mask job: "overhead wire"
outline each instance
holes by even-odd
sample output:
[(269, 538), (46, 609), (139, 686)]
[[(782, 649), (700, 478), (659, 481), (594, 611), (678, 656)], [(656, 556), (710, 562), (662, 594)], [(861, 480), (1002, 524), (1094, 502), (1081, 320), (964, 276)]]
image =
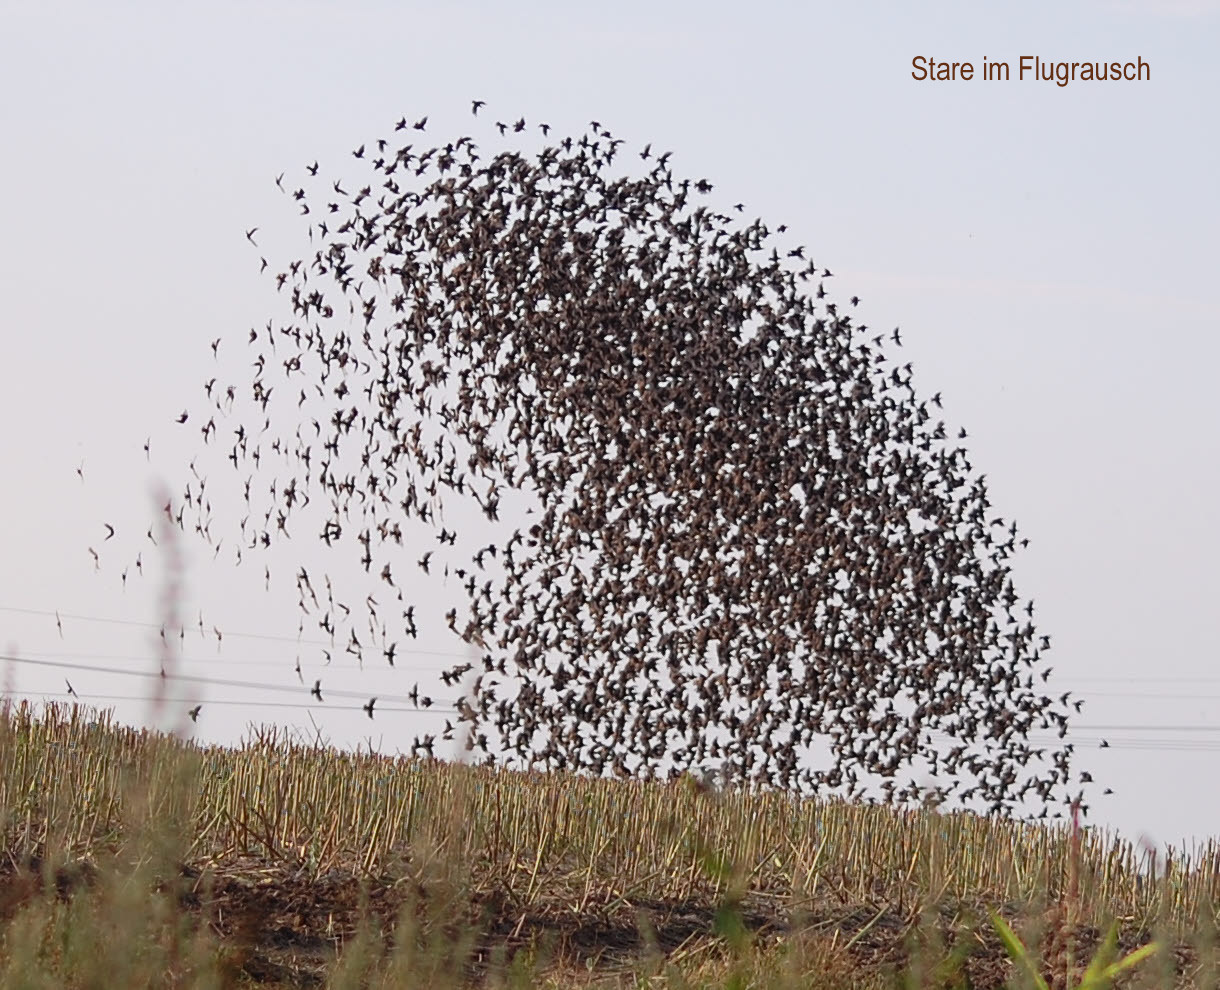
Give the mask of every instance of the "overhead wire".
[[(148, 662), (154, 658), (125, 655), (36, 651), (29, 656), (0, 655), (0, 662), (4, 661), (72, 670), (151, 678), (249, 690), (292, 693), (309, 692), (308, 686), (245, 681), (186, 674), (165, 674), (111, 666), (67, 662), (76, 659)], [(1162, 739), (1145, 737), (1130, 740), (1112, 736), (1106, 741), (1106, 748), (1134, 751), (1185, 752), (1214, 752), (1220, 750), (1220, 740), (1208, 739), (1187, 740), (1179, 737)], [(1078, 732), (1137, 733), (1162, 732), (1178, 734), (1220, 732), (1220, 724), (1155, 724), (1111, 723), (1073, 725), (1073, 739), (1082, 743), (1103, 741), (1079, 737)], [(164, 629), (156, 623), (14, 606), (0, 606), (0, 611), (5, 612), (150, 629)], [(1083, 682), (1220, 683), (1218, 677), (1141, 677), (1120, 675), (1072, 678)], [(1220, 700), (1220, 695), (1083, 691), (1079, 696), (1177, 700)], [(375, 695), (391, 703), (375, 709), (384, 712), (456, 714), (458, 709), (444, 703), (423, 707), (395, 707), (393, 702), (411, 702), (408, 695)], [(280, 702), (233, 699), (207, 699), (206, 705), (299, 709), (320, 707), (315, 702)], [(335, 648), (335, 642), (256, 633), (223, 631), (225, 637)], [(174, 663), (202, 665), (283, 666), (288, 661), (175, 657)], [(147, 701), (147, 695), (99, 694), (78, 691), (73, 695), (66, 692), (17, 692), (45, 697), (73, 697), (107, 701)], [(407, 648), (396, 655), (407, 659), (413, 655), (463, 658), (470, 655), (457, 652)], [(367, 699), (371, 693), (326, 688), (324, 695), (350, 699)], [(356, 664), (339, 663), (302, 663), (313, 671), (328, 669), (350, 671)], [(333, 705), (323, 702), (322, 707), (332, 711), (364, 711), (364, 705)], [(436, 671), (446, 668), (433, 665), (412, 665), (410, 669)], [(199, 699), (164, 699), (169, 703), (183, 703)]]
[[(225, 706), (300, 709), (313, 709), (324, 708), (328, 711), (368, 711), (365, 705), (337, 705), (300, 702), (276, 702), (236, 699), (203, 699), (196, 697), (176, 697), (159, 699), (164, 704), (200, 704), (205, 708), (212, 706)], [(70, 693), (66, 691), (36, 692), (16, 692), (31, 697), (65, 699), (74, 699), (83, 705), (87, 701), (110, 701), (145, 702), (153, 699), (143, 695), (97, 694), (81, 691)], [(457, 709), (435, 705), (427, 708), (402, 707), (381, 704), (382, 696), (378, 695), (376, 699), (378, 703), (374, 707), (375, 714), (388, 713), (450, 715), (459, 713)]]
[[(166, 631), (166, 625), (146, 621), (111, 618), (58, 611), (10, 606), (0, 606), (0, 612), (33, 615), (57, 619), (64, 619)], [(223, 638), (240, 638), (292, 644), (297, 646), (314, 645), (325, 648), (335, 648), (334, 640), (328, 640), (225, 630), (221, 630)], [(456, 651), (415, 649), (408, 651), (424, 655), (448, 657), (462, 657), (467, 654)], [(200, 627), (183, 623), (167, 630), (171, 636), (177, 636), (180, 631), (193, 633)], [(202, 638), (212, 638), (204, 631), (200, 633)]]
[[(135, 663), (148, 663), (153, 659), (149, 656), (136, 656), (129, 653), (117, 654), (102, 654), (90, 652), (62, 652), (35, 650), (22, 651), (20, 656), (41, 659), (70, 659), (108, 661), (127, 661)], [(293, 658), (285, 656), (277, 659), (225, 659), (217, 657), (175, 657), (175, 663), (207, 666), (283, 667), (293, 662)], [(362, 669), (358, 662), (343, 662), (344, 652), (330, 662), (316, 660), (302, 661), (301, 667), (341, 669)], [(409, 663), (403, 665), (403, 669), (431, 671), (441, 671), (449, 669), (449, 665)], [(395, 655), (401, 659), (419, 655), (427, 655), (433, 651), (398, 650)], [(443, 654), (450, 656), (464, 656), (464, 654)]]
[[(132, 670), (101, 665), (75, 664), (64, 661), (44, 660), (0, 654), (0, 662), (10, 662), (78, 671), (83, 671), (140, 677), (161, 680), (167, 683), (175, 681), (265, 691), (297, 693), (310, 690), (303, 685), (297, 686), (259, 682), (242, 681), (223, 678), (212, 678), (195, 675)], [(324, 692), (337, 697), (356, 698), (369, 698), (369, 692), (359, 692), (340, 689), (328, 689)], [(411, 701), (408, 695), (385, 695), (378, 696), (397, 701)]]

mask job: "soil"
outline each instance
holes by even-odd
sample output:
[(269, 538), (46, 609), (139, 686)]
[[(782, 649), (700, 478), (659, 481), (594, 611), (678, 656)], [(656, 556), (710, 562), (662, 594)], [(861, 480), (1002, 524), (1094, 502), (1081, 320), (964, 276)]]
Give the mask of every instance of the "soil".
[[(724, 938), (716, 932), (723, 906), (708, 902), (638, 901), (627, 905), (622, 898), (591, 899), (580, 914), (562, 900), (550, 905), (544, 896), (523, 910), (508, 896), (491, 891), (476, 891), (456, 908), (439, 903), (437, 894), (411, 879), (362, 880), (357, 874), (335, 869), (320, 876), (275, 864), (247, 859), (216, 868), (183, 867), (176, 881), (180, 906), (206, 922), (221, 942), (225, 968), (234, 985), (305, 988), (324, 987), (327, 973), (364, 921), (376, 924), (389, 948), (403, 907), (414, 902), (421, 935), (444, 934), (439, 944), (460, 948), (462, 933), (479, 932), (460, 967), (476, 986), (497, 961), (506, 962), (520, 949), (537, 950), (547, 966), (583, 972), (625, 973), (650, 958), (667, 957), (703, 944), (715, 951), (724, 951)], [(792, 919), (785, 898), (751, 893), (734, 907), (743, 929), (757, 940), (777, 940), (801, 931), (832, 939), (849, 952), (853, 964), (867, 968), (902, 968), (907, 962), (916, 932), (927, 931), (925, 918), (888, 904), (819, 904)], [(946, 982), (975, 990), (1004, 986), (1013, 973), (1001, 943), (988, 926), (971, 935), (962, 980)], [(0, 865), (0, 923), (43, 890), (41, 862)], [(54, 870), (55, 895), (63, 900), (95, 882), (97, 872), (86, 862)], [(1074, 930), (1077, 958), (1091, 959), (1102, 935), (1098, 930), (1080, 927)], [(936, 927), (946, 955), (959, 939), (953, 911), (945, 909)], [(1193, 963), (1193, 952), (1185, 945), (1175, 947), (1176, 970), (1182, 975)], [(1146, 935), (1123, 933), (1122, 952), (1148, 940)]]

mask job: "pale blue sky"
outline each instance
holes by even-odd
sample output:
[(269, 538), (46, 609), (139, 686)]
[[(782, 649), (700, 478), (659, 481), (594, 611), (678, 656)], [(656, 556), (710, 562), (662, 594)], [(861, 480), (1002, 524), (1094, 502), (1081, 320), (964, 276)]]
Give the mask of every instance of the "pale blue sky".
[[(988, 475), (993, 503), (1033, 540), (1015, 575), (1055, 643), (1052, 684), (1083, 694), (1078, 763), (1119, 792), (1095, 803), (1093, 821), (1163, 840), (1213, 835), (1220, 805), (1214, 770), (1220, 751), (1220, 674), (1215, 636), (1219, 539), (1212, 517), (1220, 482), (1216, 427), (1220, 166), (1219, 3), (563, 4), (210, 3), (189, 11), (182, 5), (9, 3), (0, 8), (0, 127), (5, 200), (0, 279), (5, 305), (0, 363), (0, 608), (154, 622), (156, 582), (118, 587), (119, 545), (139, 550), (152, 470), (180, 485), (198, 434), (174, 430), (173, 415), (197, 403), (216, 336), (228, 341), (218, 373), (242, 382), (245, 332), (277, 313), (274, 292), (243, 232), (257, 224), (262, 254), (296, 258), (308, 250), (303, 231), (272, 179), (315, 160), (340, 177), (355, 146), (388, 134), (398, 117), (430, 115), (429, 136), (444, 140), (472, 131), (469, 100), (484, 99), (491, 119), (529, 118), (577, 134), (594, 117), (634, 147), (672, 148), (677, 171), (715, 183), (712, 201), (788, 226), (872, 326), (900, 326), (921, 393), (944, 392), (946, 417), (969, 430), (973, 465)], [(186, 640), (193, 675), (292, 685), (298, 615), (287, 581), (264, 594), (262, 575), (213, 564), (190, 542), (189, 617), (204, 609), (207, 625), (285, 639)], [(0, 641), (28, 657), (150, 670), (149, 629), (64, 618), (0, 610)], [(1146, 60), (1153, 78), (1142, 83), (914, 82), (911, 58), (1017, 60), (1023, 53), (1051, 60)], [(223, 706), (222, 699), (297, 702), (297, 696), (194, 685), (205, 706), (198, 737), (232, 742), (252, 719), (311, 728), (304, 709)], [(368, 736), (391, 752), (421, 728), (414, 715), (368, 722), (354, 697), (311, 712), (331, 740), (350, 745)], [(324, 671), (324, 683), (365, 697), (432, 684), (449, 657), (421, 654), (395, 671)], [(80, 693), (144, 696), (145, 681), (99, 672), (69, 674)], [(19, 692), (63, 690), (59, 667), (11, 666)], [(96, 575), (86, 547), (99, 545), (103, 517), (121, 528)], [(425, 632), (419, 645), (442, 654), (460, 648), (441, 628)], [(423, 611), (442, 612), (443, 597), (421, 582), (414, 590)], [(120, 705), (127, 718), (145, 717), (143, 702)], [(141, 445), (151, 433), (155, 458), (146, 466)]]

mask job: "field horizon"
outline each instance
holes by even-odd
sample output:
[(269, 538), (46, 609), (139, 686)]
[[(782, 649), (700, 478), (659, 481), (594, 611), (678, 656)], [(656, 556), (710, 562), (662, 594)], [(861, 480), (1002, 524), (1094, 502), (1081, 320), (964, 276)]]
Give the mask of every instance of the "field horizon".
[[(974, 815), (705, 788), (691, 778), (653, 783), (476, 767), (421, 758), (392, 758), (296, 744), (270, 728), (235, 748), (198, 745), (170, 734), (115, 725), (107, 711), (50, 704), (40, 712), (24, 701), (0, 718), (0, 800), (7, 851), (0, 871), (1, 987), (25, 985), (14, 972), (39, 972), (72, 986), (69, 955), (49, 951), (47, 937), (67, 913), (101, 909), (117, 890), (145, 886), (149, 912), (166, 897), (177, 920), (141, 930), (142, 911), (117, 927), (137, 960), (168, 938), (183, 969), (171, 985), (384, 986), (884, 986), (896, 979), (944, 986), (946, 964), (975, 987), (1005, 985), (1013, 976), (1003, 944), (986, 918), (993, 909), (1044, 951), (1088, 959), (1116, 920), (1119, 948), (1129, 952), (1158, 938), (1174, 948), (1146, 966), (1160, 985), (1195, 985), (1210, 960), (1220, 876), (1218, 850), (1171, 851), (1151, 873), (1136, 844), (1064, 822), (1036, 825)], [(344, 972), (365, 974), (347, 985)]]

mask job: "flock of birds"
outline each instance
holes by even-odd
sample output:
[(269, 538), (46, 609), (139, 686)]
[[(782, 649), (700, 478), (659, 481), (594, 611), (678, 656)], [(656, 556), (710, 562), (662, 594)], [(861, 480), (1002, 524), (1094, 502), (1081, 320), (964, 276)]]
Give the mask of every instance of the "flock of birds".
[[(400, 585), (403, 567), (460, 580), (469, 605), (445, 618), (478, 658), (443, 673), (468, 742), (490, 762), (647, 778), (714, 766), (729, 782), (855, 796), (872, 783), (889, 801), (950, 800), (996, 812), (1072, 799), (1071, 744), (1036, 748), (1031, 731), (1066, 737), (1071, 698), (1047, 694), (1049, 640), (1014, 587), (1009, 560), (1028, 541), (990, 506), (984, 477), (973, 470), (960, 432), (942, 422), (940, 394), (921, 399), (897, 329), (879, 332), (856, 319), (858, 299), (831, 301), (832, 272), (737, 205), (722, 213), (709, 205), (710, 182), (681, 178), (651, 145), (632, 151), (597, 120), (581, 136), (556, 138), (545, 123), (495, 122), (500, 143), (540, 146), (487, 153), (469, 136), (432, 144), (424, 117), (352, 152), (363, 181), (326, 180), (314, 162), (300, 180), (275, 180), (309, 224), (310, 253), (271, 274), (292, 316), (248, 333), (256, 358), (249, 383), (206, 383), (207, 411), (177, 418), (226, 450), (248, 511), (236, 534), (214, 532), (211, 489), (197, 472), (169, 516), (219, 549), (228, 534), (238, 563), (285, 544), (293, 517), (313, 505), (324, 546), (349, 550), (381, 592), (355, 608), (337, 601), (329, 578), (296, 569), (301, 608), (340, 648), (393, 661), (417, 627)], [(469, 553), (447, 521), (460, 505), (500, 535)], [(499, 521), (502, 497), (532, 504), (520, 528)], [(427, 551), (414, 549), (411, 524), (432, 531)]]

